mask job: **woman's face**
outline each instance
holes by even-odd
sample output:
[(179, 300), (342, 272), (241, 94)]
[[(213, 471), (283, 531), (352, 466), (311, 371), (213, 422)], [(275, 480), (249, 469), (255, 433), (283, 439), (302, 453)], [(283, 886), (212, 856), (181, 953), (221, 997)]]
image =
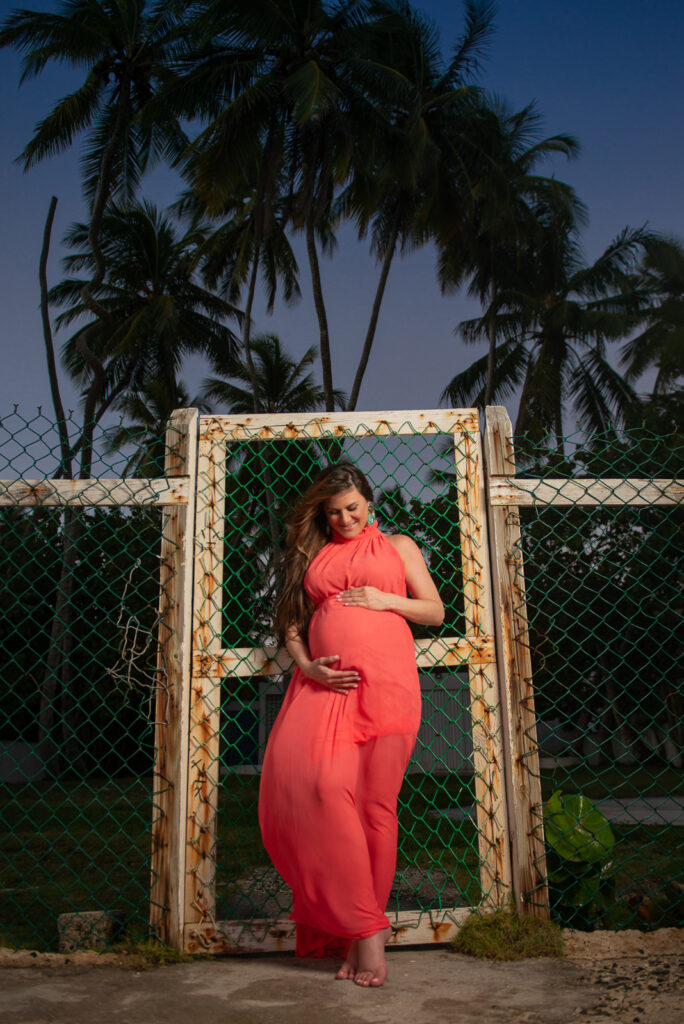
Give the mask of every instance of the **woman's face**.
[(327, 520), (333, 530), (340, 536), (346, 539), (352, 538), (358, 535), (368, 523), (368, 513), (369, 503), (355, 486), (345, 491), (340, 492), (330, 497), (324, 502), (323, 507)]

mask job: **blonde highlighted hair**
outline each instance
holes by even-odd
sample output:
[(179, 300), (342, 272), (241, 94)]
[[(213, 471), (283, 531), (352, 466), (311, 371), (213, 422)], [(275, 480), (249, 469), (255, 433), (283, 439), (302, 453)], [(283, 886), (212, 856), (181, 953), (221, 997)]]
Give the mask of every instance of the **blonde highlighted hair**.
[(288, 530), (285, 549), (281, 562), (282, 586), (277, 600), (274, 630), (279, 643), (284, 644), (288, 634), (295, 632), (306, 638), (313, 607), (304, 589), (303, 582), (306, 571), (314, 558), (330, 538), (330, 527), (325, 513), (324, 504), (328, 498), (355, 487), (367, 501), (372, 502), (373, 493), (366, 477), (356, 466), (349, 462), (342, 462), (328, 466), (319, 472), (297, 503), (288, 517)]

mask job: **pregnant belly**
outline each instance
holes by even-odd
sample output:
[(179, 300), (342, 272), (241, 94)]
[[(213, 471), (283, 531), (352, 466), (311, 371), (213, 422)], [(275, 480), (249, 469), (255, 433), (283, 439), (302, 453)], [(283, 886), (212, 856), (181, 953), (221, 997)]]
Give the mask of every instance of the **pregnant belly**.
[(393, 612), (341, 606), (338, 602), (329, 601), (319, 607), (312, 618), (309, 630), (309, 647), (313, 658), (329, 655), (340, 655), (335, 668), (354, 668), (360, 673), (361, 681), (354, 697), (355, 717), (355, 736), (358, 742), (373, 736), (396, 733), (415, 734), (420, 720), (421, 701), (413, 638), (405, 619)]
[(405, 672), (414, 660), (412, 636), (405, 620), (394, 612), (372, 610), (344, 605), (331, 601), (323, 604), (314, 614), (309, 629), (309, 645), (312, 658), (339, 654), (340, 663), (333, 667), (357, 669), (363, 677), (374, 677), (378, 671), (385, 676), (388, 663), (396, 663), (397, 657), (401, 658)]

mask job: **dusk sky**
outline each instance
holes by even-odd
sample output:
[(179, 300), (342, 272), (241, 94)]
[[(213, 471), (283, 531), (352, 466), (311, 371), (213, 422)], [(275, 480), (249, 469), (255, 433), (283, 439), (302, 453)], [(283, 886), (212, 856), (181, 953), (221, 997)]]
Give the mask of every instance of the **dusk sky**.
[[(517, 108), (534, 99), (544, 117), (544, 134), (571, 133), (579, 139), (582, 154), (572, 164), (562, 161), (544, 168), (572, 184), (589, 209), (590, 223), (583, 236), (587, 257), (593, 260), (623, 227), (647, 224), (653, 229), (684, 239), (684, 139), (682, 106), (684, 94), (684, 3), (675, 0), (499, 0), (496, 31), (479, 83)], [(18, 404), (28, 416), (40, 404), (47, 413), (51, 408), (39, 313), (38, 264), (43, 228), (51, 194), (59, 198), (49, 271), (51, 285), (61, 277), (59, 241), (72, 221), (83, 218), (78, 169), (80, 138), (73, 150), (24, 173), (14, 160), (32, 134), (34, 124), (80, 79), (56, 67), (18, 88), (20, 58), (15, 53), (0, 52), (1, 173), (3, 245), (0, 257), (3, 369), (0, 381), (0, 416)], [(435, 251), (428, 248), (396, 262), (390, 277), (374, 349), (359, 403), (360, 410), (436, 408), (444, 383), (484, 351), (465, 347), (454, 335), (454, 326), (477, 309), (465, 296), (442, 296), (435, 280)], [(340, 231), (337, 253), (323, 264), (325, 292), (329, 310), (336, 386), (348, 391), (364, 335), (378, 273), (373, 259), (348, 229)], [(293, 355), (318, 342), (305, 255), (298, 245), (303, 299), (294, 309), (279, 303), (272, 318), (257, 308), (255, 330), (276, 332)], [(425, 0), (420, 6), (439, 26), (446, 50), (462, 29), (462, 5), (454, 0)], [(159, 170), (144, 183), (142, 194), (163, 207), (175, 198), (176, 178)], [(182, 375), (192, 395), (207, 371), (198, 359)], [(1, 3), (2, 18), (16, 6), (53, 10), (52, 2)], [(74, 409), (79, 402), (76, 391), (62, 374), (65, 404)]]

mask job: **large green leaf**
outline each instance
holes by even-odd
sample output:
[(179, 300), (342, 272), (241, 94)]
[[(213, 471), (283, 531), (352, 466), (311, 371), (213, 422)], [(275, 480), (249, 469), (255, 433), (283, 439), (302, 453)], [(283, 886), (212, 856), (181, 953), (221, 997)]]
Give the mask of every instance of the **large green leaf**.
[(615, 839), (607, 819), (591, 800), (581, 794), (563, 794), (561, 790), (556, 790), (547, 802), (545, 812), (545, 831), (547, 843), (562, 858), (569, 861), (591, 863), (601, 860), (610, 852), (615, 843)]

